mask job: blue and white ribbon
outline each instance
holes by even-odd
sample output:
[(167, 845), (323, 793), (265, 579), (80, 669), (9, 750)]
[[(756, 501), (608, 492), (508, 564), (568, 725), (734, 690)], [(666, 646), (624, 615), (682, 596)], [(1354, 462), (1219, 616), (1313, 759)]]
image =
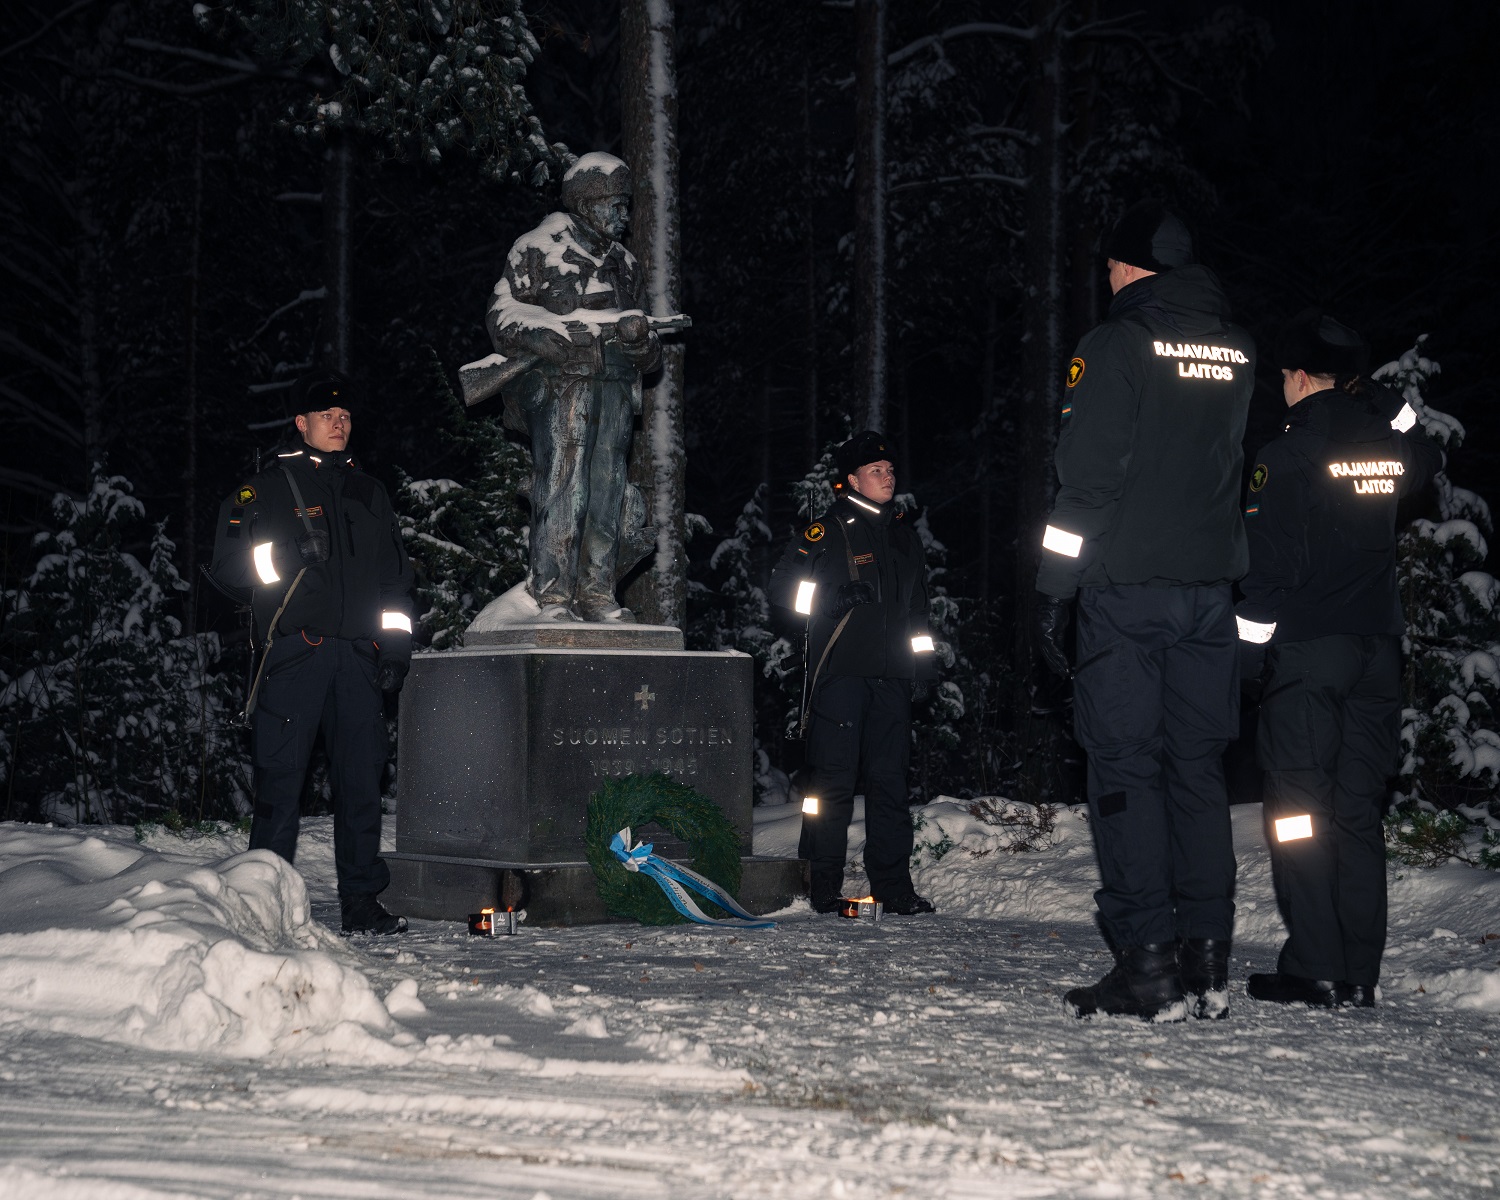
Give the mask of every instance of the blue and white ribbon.
[[(757, 917), (746, 910), (722, 887), (697, 873), (654, 854), (654, 843), (632, 845), (632, 830), (627, 826), (611, 838), (610, 849), (628, 871), (645, 874), (659, 885), (675, 909), (692, 922), (710, 926), (757, 929), (775, 928), (775, 922)], [(687, 889), (691, 889), (736, 916), (722, 919), (711, 918), (700, 909)]]

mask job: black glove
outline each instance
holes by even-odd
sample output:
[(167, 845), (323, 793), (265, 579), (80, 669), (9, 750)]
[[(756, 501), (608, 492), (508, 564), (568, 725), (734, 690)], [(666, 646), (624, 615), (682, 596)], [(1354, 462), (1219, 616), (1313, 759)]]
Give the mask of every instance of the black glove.
[(923, 679), (913, 679), (911, 687), (911, 702), (916, 703), (921, 703), (926, 701), (931, 693), (932, 687), (930, 681)]
[(376, 682), (379, 690), (385, 693), (399, 693), (409, 668), (406, 662), (398, 660), (388, 660), (379, 664), (377, 671)]
[(841, 585), (825, 607), (824, 612), (825, 616), (831, 619), (839, 619), (857, 606), (875, 602), (876, 596), (874, 587), (869, 581), (850, 581)]
[(1058, 598), (1039, 592), (1035, 596), (1034, 634), (1037, 651), (1048, 668), (1055, 674), (1065, 679), (1071, 678), (1072, 674), (1065, 647), (1065, 637), (1071, 617), (1071, 600)]
[(330, 541), (328, 531), (320, 529), (312, 529), (296, 539), (296, 545), (304, 566), (310, 566), (327, 561), (330, 557)]

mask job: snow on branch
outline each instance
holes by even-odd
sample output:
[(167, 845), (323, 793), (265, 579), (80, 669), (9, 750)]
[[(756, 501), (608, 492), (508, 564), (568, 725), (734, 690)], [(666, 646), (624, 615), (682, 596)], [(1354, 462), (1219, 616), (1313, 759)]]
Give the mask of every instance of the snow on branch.
[(1023, 177), (1010, 176), (992, 172), (976, 172), (970, 174), (938, 177), (924, 180), (914, 180), (891, 186), (888, 191), (892, 194), (924, 187), (966, 182), (997, 183), (1023, 190), (1029, 187), (1030, 179)]

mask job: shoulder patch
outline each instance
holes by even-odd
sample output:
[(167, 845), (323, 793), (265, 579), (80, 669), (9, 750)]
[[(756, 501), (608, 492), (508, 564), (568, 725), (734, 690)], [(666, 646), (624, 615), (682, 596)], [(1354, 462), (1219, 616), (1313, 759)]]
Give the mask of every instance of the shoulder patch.
[(822, 539), (825, 534), (825, 528), (821, 522), (815, 522), (806, 528), (803, 536), (810, 542), (815, 542)]
[(236, 492), (236, 504), (240, 506), (244, 506), (249, 504), (256, 500), (257, 494), (254, 488), (248, 484), (243, 486)]
[(1069, 389), (1075, 387), (1085, 372), (1085, 360), (1080, 357), (1076, 357), (1071, 360), (1067, 372), (1066, 385)]
[(1248, 486), (1252, 492), (1258, 492), (1264, 487), (1269, 477), (1268, 467), (1262, 463), (1255, 466)]

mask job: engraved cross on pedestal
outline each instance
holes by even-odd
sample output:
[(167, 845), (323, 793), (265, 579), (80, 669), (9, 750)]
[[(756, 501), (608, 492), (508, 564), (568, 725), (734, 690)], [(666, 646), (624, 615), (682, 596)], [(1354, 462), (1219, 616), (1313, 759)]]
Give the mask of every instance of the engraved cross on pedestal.
[(639, 702), (642, 711), (647, 711), (650, 702), (655, 700), (656, 696), (654, 692), (648, 690), (648, 685), (643, 683), (639, 691), (633, 695), (632, 699)]

